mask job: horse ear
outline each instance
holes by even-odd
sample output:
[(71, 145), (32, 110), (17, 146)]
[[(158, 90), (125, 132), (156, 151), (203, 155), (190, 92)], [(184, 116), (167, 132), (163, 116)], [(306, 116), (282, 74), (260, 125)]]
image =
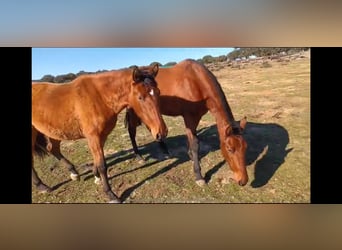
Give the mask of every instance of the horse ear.
[(159, 64), (158, 63), (154, 63), (152, 70), (153, 76), (154, 77), (158, 74), (159, 68)]
[(226, 136), (230, 136), (233, 132), (233, 130), (231, 126), (230, 125), (226, 125), (225, 129), (224, 127), (225, 133)]
[(240, 128), (242, 132), (243, 132), (246, 126), (247, 122), (247, 117), (246, 116), (242, 119), (241, 119), (239, 123), (240, 123)]
[(138, 67), (136, 66), (132, 66), (133, 70), (133, 72), (132, 77), (134, 82), (140, 82), (142, 79), (142, 74)]

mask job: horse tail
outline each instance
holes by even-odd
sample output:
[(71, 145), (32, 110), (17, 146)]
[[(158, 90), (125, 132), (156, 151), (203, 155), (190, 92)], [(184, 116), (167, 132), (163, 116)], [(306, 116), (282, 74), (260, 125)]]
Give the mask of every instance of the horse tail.
[(47, 139), (42, 133), (38, 132), (36, 139), (36, 141), (34, 147), (34, 153), (38, 156), (42, 158), (43, 157), (47, 155), (48, 155), (47, 146), (48, 144)]

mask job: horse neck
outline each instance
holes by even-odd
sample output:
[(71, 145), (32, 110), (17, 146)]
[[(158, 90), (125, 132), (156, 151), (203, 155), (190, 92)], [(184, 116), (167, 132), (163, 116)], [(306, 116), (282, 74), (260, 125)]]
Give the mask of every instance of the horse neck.
[(207, 106), (212, 115), (215, 117), (220, 138), (225, 137), (226, 127), (234, 127), (235, 121), (233, 114), (230, 108), (223, 91), (215, 76), (208, 70), (210, 79), (206, 82), (212, 83), (208, 86), (211, 90), (207, 92), (208, 96)]
[(131, 76), (119, 75), (115, 75), (116, 72), (112, 73), (114, 74), (109, 74), (102, 76), (101, 81), (102, 83), (100, 87), (102, 88), (102, 95), (103, 99), (107, 106), (114, 110), (115, 113), (118, 113), (128, 105), (128, 97), (130, 92), (131, 82)]
[(230, 111), (231, 116), (228, 116), (227, 113), (221, 110), (214, 109), (216, 110), (214, 111), (209, 110), (212, 113), (216, 120), (217, 128), (220, 138), (220, 139), (224, 139), (226, 136), (226, 131), (228, 127), (233, 127), (234, 125), (234, 120), (233, 116)]

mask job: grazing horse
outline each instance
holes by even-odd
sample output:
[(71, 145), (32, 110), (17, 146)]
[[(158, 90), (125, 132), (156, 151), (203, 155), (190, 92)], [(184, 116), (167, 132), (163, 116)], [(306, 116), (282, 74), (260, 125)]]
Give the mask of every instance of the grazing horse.
[[(234, 174), (233, 179), (241, 186), (245, 185), (248, 181), (248, 175), (246, 170), (245, 155), (247, 143), (241, 135), (247, 122), (245, 117), (239, 122), (235, 121), (231, 110), (226, 99), (223, 91), (215, 76), (203, 65), (193, 60), (187, 59), (169, 68), (160, 68), (156, 79), (160, 93), (160, 110), (163, 115), (174, 116), (182, 116), (186, 127), (186, 135), (188, 139), (189, 155), (193, 162), (193, 168), (197, 185), (202, 186), (205, 182), (201, 174), (201, 170), (199, 162), (199, 143), (196, 133), (196, 129), (202, 116), (209, 111), (216, 119), (221, 151), (224, 157)], [(141, 124), (140, 120), (132, 109), (127, 109), (125, 124), (128, 124), (128, 129), (134, 151), (138, 158), (141, 158), (137, 146), (135, 138), (136, 134), (136, 127)], [(160, 145), (164, 152), (168, 153), (167, 147), (163, 141), (160, 141)]]
[[(70, 168), (72, 178), (77, 178), (78, 174), (73, 165), (60, 154), (59, 144), (61, 140), (72, 140), (86, 138), (93, 158), (93, 171), (96, 182), (102, 180), (103, 190), (109, 198), (110, 202), (116, 203), (121, 202), (111, 189), (108, 182), (107, 169), (104, 156), (103, 147), (107, 137), (116, 124), (118, 114), (126, 107), (132, 108), (140, 118), (150, 129), (152, 135), (157, 141), (167, 136), (167, 129), (159, 110), (159, 90), (156, 86), (155, 78), (159, 69), (158, 64), (141, 70), (135, 66), (130, 69), (114, 70), (109, 72), (80, 76), (69, 83), (64, 84), (42, 83), (32, 83), (32, 153), (45, 151), (38, 145), (47, 145), (47, 149)], [(32, 180), (39, 191), (52, 191), (49, 187), (44, 184), (38, 176), (33, 166), (33, 156), (32, 159)]]

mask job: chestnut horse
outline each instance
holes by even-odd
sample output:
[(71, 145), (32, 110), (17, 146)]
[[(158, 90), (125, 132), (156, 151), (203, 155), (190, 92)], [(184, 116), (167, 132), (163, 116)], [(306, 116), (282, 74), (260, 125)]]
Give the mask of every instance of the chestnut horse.
[[(193, 60), (187, 59), (169, 68), (160, 68), (156, 79), (160, 93), (160, 110), (163, 115), (174, 116), (182, 116), (186, 127), (186, 135), (188, 139), (189, 155), (193, 162), (193, 168), (197, 185), (202, 186), (205, 182), (201, 174), (201, 170), (199, 160), (199, 143), (196, 133), (196, 129), (202, 116), (209, 111), (216, 119), (221, 151), (224, 157), (234, 174), (233, 179), (241, 186), (245, 185), (248, 181), (248, 175), (246, 170), (245, 157), (247, 143), (241, 135), (247, 122), (245, 118), (238, 122), (235, 121), (232, 113), (221, 87), (216, 78), (205, 66)], [(141, 159), (135, 139), (136, 133), (136, 127), (141, 124), (140, 120), (136, 115), (132, 109), (127, 109), (126, 117), (126, 121), (134, 152)], [(160, 141), (160, 145), (165, 153), (169, 153), (163, 141)]]
[[(102, 180), (103, 190), (108, 196), (110, 201), (115, 203), (120, 202), (119, 198), (114, 194), (109, 185), (103, 147), (107, 137), (116, 124), (118, 114), (126, 107), (130, 107), (150, 129), (152, 135), (157, 141), (167, 136), (167, 129), (159, 109), (159, 92), (154, 79), (159, 69), (157, 64), (140, 70), (136, 66), (131, 69), (115, 70), (108, 72), (81, 76), (66, 84), (32, 83), (32, 153), (39, 152), (38, 144), (47, 139), (45, 143), (49, 142), (48, 147), (57, 158), (62, 159), (69, 168), (73, 179), (77, 178), (78, 174), (73, 165), (60, 154), (59, 144), (61, 140), (72, 140), (86, 138), (93, 158), (93, 171), (96, 181)], [(52, 191), (49, 187), (44, 184), (38, 176), (33, 166), (33, 156), (32, 159), (32, 180), (39, 191)]]

